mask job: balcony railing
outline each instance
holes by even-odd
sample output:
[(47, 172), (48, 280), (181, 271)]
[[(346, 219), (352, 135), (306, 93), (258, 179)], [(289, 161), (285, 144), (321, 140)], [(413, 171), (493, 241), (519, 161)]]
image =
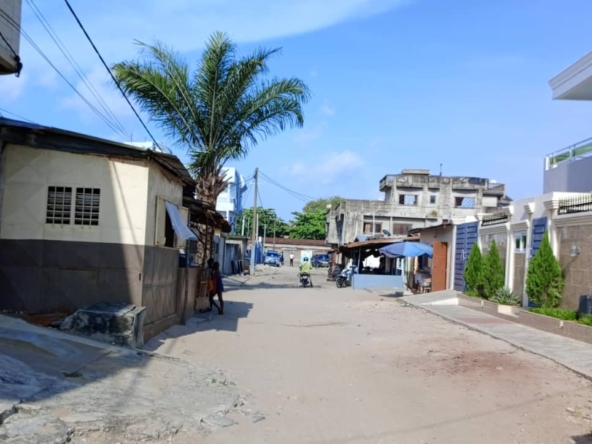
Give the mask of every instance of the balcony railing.
[(571, 214), (576, 213), (587, 212), (592, 211), (592, 193), (588, 193), (575, 196), (560, 200), (559, 204), (558, 213), (560, 215)]
[(481, 226), (484, 227), (502, 224), (504, 224), (508, 222), (509, 218), (508, 214), (502, 213), (494, 213), (496, 214), (492, 214), (484, 215), (483, 217)]
[(554, 168), (558, 165), (565, 162), (577, 160), (592, 155), (592, 137), (556, 152), (549, 154), (545, 159), (545, 171)]

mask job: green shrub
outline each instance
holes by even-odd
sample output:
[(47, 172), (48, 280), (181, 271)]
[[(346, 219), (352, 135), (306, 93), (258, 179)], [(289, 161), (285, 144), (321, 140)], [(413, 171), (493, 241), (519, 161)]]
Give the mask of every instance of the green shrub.
[(521, 305), (521, 297), (513, 292), (509, 288), (503, 287), (498, 290), (490, 299), (493, 303), (494, 302), (498, 304), (509, 305), (514, 305), (516, 306)]
[(466, 285), (466, 294), (470, 296), (477, 297), (481, 296), (483, 293), (483, 260), (481, 252), (477, 243), (475, 243), (472, 248), (465, 267), (464, 274), (464, 278)]
[(484, 259), (483, 274), (483, 282), (485, 297), (488, 298), (494, 296), (499, 289), (504, 288), (505, 280), (505, 274), (504, 265), (501, 260), (497, 246), (495, 241), (492, 241), (490, 249)]
[(531, 312), (556, 318), (561, 320), (576, 321), (577, 319), (577, 312), (572, 310), (544, 307), (546, 308), (531, 308), (530, 310)]
[(563, 275), (560, 264), (554, 255), (548, 237), (548, 233), (545, 233), (540, 248), (530, 262), (527, 275), (526, 288), (526, 292), (530, 300), (541, 307), (548, 308), (557, 307), (561, 301), (562, 293), (564, 285)]
[(592, 326), (592, 315), (583, 315), (585, 316), (580, 316), (577, 322), (584, 325), (591, 326)]

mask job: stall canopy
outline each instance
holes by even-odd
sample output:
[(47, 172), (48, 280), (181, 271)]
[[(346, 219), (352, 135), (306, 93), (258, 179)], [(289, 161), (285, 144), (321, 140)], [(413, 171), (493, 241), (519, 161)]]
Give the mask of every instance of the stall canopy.
[(385, 256), (390, 258), (405, 257), (418, 257), (426, 254), (430, 257), (432, 257), (433, 251), (433, 247), (429, 244), (418, 242), (397, 242), (399, 243), (394, 243), (379, 249), (379, 252)]

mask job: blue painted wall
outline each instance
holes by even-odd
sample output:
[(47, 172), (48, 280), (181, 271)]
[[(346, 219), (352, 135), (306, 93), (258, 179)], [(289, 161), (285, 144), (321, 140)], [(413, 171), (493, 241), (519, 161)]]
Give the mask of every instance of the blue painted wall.
[(363, 274), (353, 274), (352, 288), (360, 290), (365, 289), (377, 289), (398, 288), (400, 289), (404, 287), (402, 275), (385, 275)]

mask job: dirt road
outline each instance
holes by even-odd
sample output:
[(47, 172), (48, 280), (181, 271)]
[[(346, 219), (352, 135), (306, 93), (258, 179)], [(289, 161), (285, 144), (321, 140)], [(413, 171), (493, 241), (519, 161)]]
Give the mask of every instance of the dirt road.
[(394, 299), (351, 289), (336, 289), (333, 283), (326, 282), (324, 271), (315, 276), (315, 288), (296, 288), (295, 269), (284, 268), (266, 271), (243, 285), (228, 283), (226, 315), (213, 317), (211, 321), (176, 327), (147, 345), (150, 349), (225, 370), (225, 376), (236, 383), (245, 396), (244, 412), (231, 415), (236, 425), (221, 428), (204, 439), (208, 443), (577, 443), (586, 443), (592, 427), (592, 387), (590, 382), (545, 359), (519, 350), (505, 343), (446, 321), (418, 309), (407, 307)]

